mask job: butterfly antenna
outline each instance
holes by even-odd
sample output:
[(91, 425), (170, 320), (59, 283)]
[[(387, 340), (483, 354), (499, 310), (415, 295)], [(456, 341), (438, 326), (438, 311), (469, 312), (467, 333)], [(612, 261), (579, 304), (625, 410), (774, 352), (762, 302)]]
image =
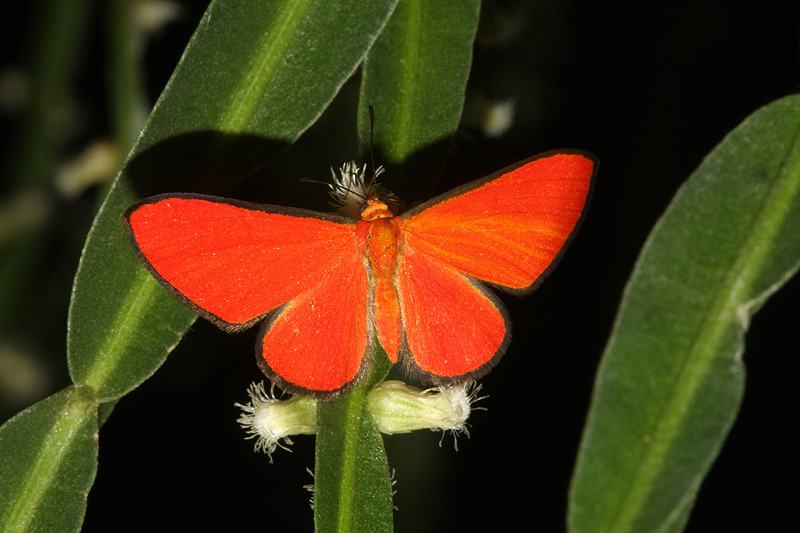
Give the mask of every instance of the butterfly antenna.
[(374, 151), (374, 127), (375, 117), (374, 108), (370, 105), (368, 106), (370, 121), (370, 152), (372, 167), (371, 165), (372, 176), (370, 180), (373, 183), (377, 177), (375, 162)]
[(342, 184), (337, 181), (331, 183), (319, 180), (308, 178), (300, 178), (300, 182), (320, 184), (330, 188), (336, 189), (338, 191), (345, 193), (351, 194), (366, 201), (368, 197)]

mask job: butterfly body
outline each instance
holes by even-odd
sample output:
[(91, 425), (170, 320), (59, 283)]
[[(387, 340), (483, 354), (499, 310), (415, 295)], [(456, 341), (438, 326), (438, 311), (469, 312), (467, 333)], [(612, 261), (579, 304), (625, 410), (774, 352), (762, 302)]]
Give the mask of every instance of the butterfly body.
[(347, 208), (352, 218), (196, 195), (160, 195), (130, 207), (125, 220), (135, 249), (156, 278), (196, 311), (226, 330), (237, 331), (264, 319), (256, 354), (262, 370), (283, 388), (325, 399), (349, 388), (363, 376), (371, 361), (372, 345), (377, 338), (392, 362), (401, 361), (408, 370), (428, 381), (440, 384), (486, 373), (503, 353), (510, 339), (510, 326), (501, 303), (485, 283), (515, 292), (531, 290), (554, 265), (579, 224), (587, 202), (595, 167), (593, 157), (577, 152), (544, 154), (457, 189), (398, 216), (396, 204), (376, 194), (360, 195), (357, 208)]
[(395, 278), (400, 254), (402, 253), (402, 227), (398, 218), (381, 218), (371, 221), (361, 221), (358, 226), (367, 226), (366, 241), (368, 271), (371, 282), (373, 320), (378, 338), (392, 363), (397, 362), (402, 340), (402, 325), (401, 312)]

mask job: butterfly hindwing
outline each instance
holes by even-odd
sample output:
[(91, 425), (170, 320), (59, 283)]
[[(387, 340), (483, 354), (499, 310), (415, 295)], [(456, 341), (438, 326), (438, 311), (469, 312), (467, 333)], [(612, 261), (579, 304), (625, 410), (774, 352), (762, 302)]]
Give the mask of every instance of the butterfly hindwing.
[(295, 392), (302, 391), (321, 398), (330, 397), (353, 385), (367, 369), (371, 354), (373, 336), (369, 318), (369, 291), (366, 270), (362, 259), (354, 248), (353, 253), (341, 257), (339, 263), (326, 271), (317, 284), (299, 295), (269, 319), (262, 329), (261, 340), (257, 348), (261, 369), (283, 388)]
[(404, 364), (414, 372), (435, 383), (448, 383), (468, 375), (478, 377), (486, 372), (505, 350), (509, 337), (509, 329), (502, 306), (487, 290), (449, 267), (423, 254), (417, 254), (407, 250), (398, 270), (397, 281), (405, 333)]

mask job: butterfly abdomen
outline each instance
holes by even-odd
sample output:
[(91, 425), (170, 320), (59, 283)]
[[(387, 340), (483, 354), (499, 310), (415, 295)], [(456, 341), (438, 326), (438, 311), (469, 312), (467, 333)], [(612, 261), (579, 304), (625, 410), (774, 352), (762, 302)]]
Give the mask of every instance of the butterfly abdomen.
[(366, 247), (368, 264), (372, 289), (373, 315), (379, 341), (392, 362), (397, 361), (402, 335), (402, 328), (399, 301), (394, 279), (397, 267), (399, 246), (398, 231), (398, 220), (393, 218), (382, 218), (373, 221), (359, 223), (369, 225)]

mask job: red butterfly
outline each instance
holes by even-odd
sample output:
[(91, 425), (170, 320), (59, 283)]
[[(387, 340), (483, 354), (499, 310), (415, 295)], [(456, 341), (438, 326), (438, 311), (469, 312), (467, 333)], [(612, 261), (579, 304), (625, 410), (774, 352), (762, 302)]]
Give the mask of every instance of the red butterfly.
[(265, 319), (257, 349), (258, 364), (275, 383), (292, 392), (328, 398), (352, 387), (366, 372), (371, 361), (373, 341), (378, 340), (393, 363), (401, 359), (406, 369), (432, 383), (448, 383), (485, 374), (503, 354), (510, 339), (510, 326), (501, 302), (483, 283), (520, 293), (532, 290), (553, 267), (577, 229), (586, 207), (597, 163), (593, 156), (575, 151), (544, 153), (454, 190), (400, 215), (395, 197), (380, 194), (373, 178), (365, 183), (364, 168), (346, 164), (335, 190), (344, 191), (340, 201), (351, 217), (191, 194), (158, 195), (134, 204), (125, 214), (126, 228), (140, 258), (156, 278), (194, 310), (226, 331), (239, 331)]

